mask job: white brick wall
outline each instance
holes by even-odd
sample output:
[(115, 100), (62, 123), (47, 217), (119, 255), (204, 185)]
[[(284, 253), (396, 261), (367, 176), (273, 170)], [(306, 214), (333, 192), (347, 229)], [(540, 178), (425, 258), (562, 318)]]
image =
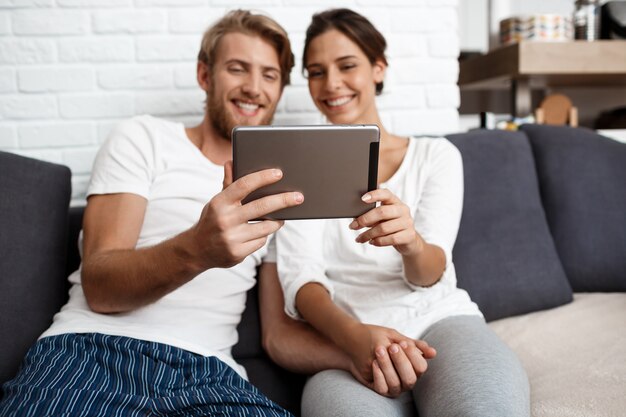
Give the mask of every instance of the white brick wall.
[[(115, 123), (137, 114), (149, 113), (189, 124), (198, 123), (202, 117), (204, 96), (197, 86), (195, 76), (195, 61), (202, 33), (207, 26), (234, 5), (231, 0), (0, 0), (0, 149), (67, 165), (73, 170), (73, 203), (82, 202), (95, 152)], [(271, 15), (289, 31), (296, 56), (296, 66), (292, 75), (292, 85), (288, 86), (278, 107), (275, 124), (306, 124), (323, 122), (310, 99), (300, 64), (305, 30), (313, 13), (331, 7), (351, 7), (371, 19), (387, 38), (389, 67), (384, 94), (378, 98), (383, 121), (391, 131), (401, 134), (442, 134), (458, 130), (459, 92), (457, 86), (459, 41), (457, 33), (457, 0), (244, 0), (235, 6), (261, 10)]]

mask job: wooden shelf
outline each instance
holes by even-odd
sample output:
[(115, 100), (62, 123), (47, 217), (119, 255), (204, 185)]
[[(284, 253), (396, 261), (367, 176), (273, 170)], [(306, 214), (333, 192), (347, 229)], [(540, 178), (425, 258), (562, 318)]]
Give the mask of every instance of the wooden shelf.
[(606, 40), (602, 41), (538, 42), (527, 41), (499, 48), (486, 54), (470, 58), (460, 62), (459, 85), (462, 90), (510, 88), (512, 97), (512, 113), (521, 117), (530, 113), (530, 90), (539, 88), (569, 86), (605, 86), (626, 85), (626, 41), (616, 40)]

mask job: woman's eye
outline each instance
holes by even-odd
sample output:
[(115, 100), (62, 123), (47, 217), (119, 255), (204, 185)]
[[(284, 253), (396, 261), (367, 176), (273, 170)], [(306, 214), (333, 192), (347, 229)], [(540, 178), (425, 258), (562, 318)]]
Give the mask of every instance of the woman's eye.
[(272, 72), (273, 73), (266, 73), (264, 74), (264, 78), (269, 81), (275, 81), (278, 79), (278, 75)]
[(352, 69), (356, 67), (356, 64), (346, 64), (344, 65), (343, 65), (339, 68), (343, 71), (347, 71)]
[(308, 78), (319, 78), (323, 75), (323, 71), (317, 70), (311, 70), (309, 71), (308, 72)]

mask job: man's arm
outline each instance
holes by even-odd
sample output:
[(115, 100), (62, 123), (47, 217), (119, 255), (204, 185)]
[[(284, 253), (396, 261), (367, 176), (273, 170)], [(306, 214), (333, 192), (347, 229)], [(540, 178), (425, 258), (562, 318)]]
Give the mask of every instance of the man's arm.
[(259, 282), (259, 299), (263, 347), (274, 362), (293, 372), (308, 374), (313, 374), (326, 369), (337, 369), (350, 370), (350, 359), (341, 349), (314, 329), (306, 322), (293, 320), (284, 313), (284, 300), (275, 263), (265, 263), (260, 267)]
[(128, 311), (150, 304), (189, 281), (205, 270), (216, 267), (231, 267), (264, 245), (268, 236), (282, 226), (282, 222), (269, 220), (248, 224), (249, 220), (262, 217), (276, 210), (300, 204), (303, 200), (300, 193), (286, 193), (268, 196), (242, 205), (241, 200), (254, 190), (280, 180), (282, 172), (270, 169), (247, 175), (232, 183), (232, 163), (226, 163), (224, 189), (205, 206), (198, 222), (189, 229), (163, 242), (148, 248), (135, 249), (147, 203), (144, 198), (131, 194), (112, 194), (93, 196), (88, 200), (83, 227), (83, 259), (81, 280), (87, 301), (91, 309), (102, 314)]

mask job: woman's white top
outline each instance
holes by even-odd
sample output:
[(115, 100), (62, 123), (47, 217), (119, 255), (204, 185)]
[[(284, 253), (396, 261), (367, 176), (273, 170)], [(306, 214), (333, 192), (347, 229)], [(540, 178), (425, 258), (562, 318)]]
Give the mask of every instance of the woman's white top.
[(296, 293), (307, 282), (318, 282), (327, 288), (336, 304), (362, 322), (390, 327), (409, 337), (418, 338), (435, 322), (454, 315), (482, 315), (476, 304), (472, 302), (466, 291), (458, 288), (455, 270), (452, 260), (452, 250), (457, 234), (463, 206), (463, 169), (460, 151), (445, 138), (410, 138), (405, 158), (396, 173), (379, 187), (388, 189), (410, 207), (416, 230), (426, 242), (441, 247), (446, 254), (446, 268), (441, 278), (435, 285), (426, 288), (411, 284), (405, 277), (401, 255), (392, 247), (381, 247), (355, 242), (355, 238), (367, 229), (355, 231), (348, 228), (353, 219), (304, 220), (286, 222), (284, 227), (277, 232), (275, 240), (278, 272), (285, 296), (285, 310), (290, 317), (299, 318), (295, 303)]

